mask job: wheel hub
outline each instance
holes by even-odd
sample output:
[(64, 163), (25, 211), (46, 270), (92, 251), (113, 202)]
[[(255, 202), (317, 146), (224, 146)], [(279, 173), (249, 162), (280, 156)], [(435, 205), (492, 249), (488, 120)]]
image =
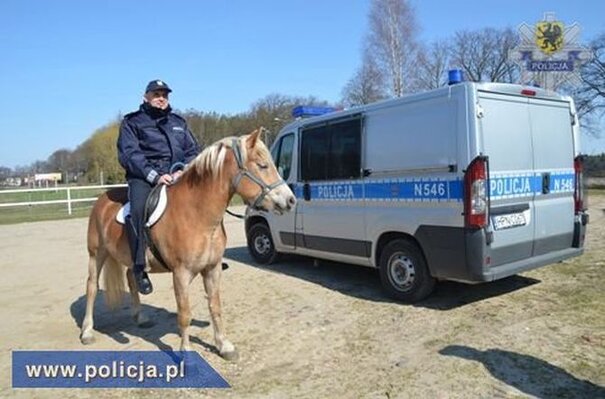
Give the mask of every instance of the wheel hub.
[(254, 246), (257, 253), (261, 254), (265, 254), (270, 251), (271, 247), (271, 243), (268, 236), (264, 235), (258, 235), (254, 240)]
[(411, 259), (403, 254), (394, 254), (389, 261), (389, 276), (393, 283), (401, 289), (406, 290), (410, 288), (415, 279), (415, 268)]

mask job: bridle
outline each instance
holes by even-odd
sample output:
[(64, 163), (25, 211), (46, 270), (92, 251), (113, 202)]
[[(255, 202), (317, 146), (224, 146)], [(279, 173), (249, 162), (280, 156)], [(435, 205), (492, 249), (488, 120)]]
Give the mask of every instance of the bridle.
[(247, 177), (253, 182), (260, 186), (261, 190), (251, 206), (255, 209), (260, 209), (260, 205), (268, 193), (283, 184), (286, 184), (284, 180), (280, 178), (279, 180), (269, 185), (252, 173), (244, 166), (242, 153), (240, 146), (240, 140), (234, 138), (232, 141), (232, 147), (239, 171), (233, 180), (233, 187), (236, 192), (243, 177)]

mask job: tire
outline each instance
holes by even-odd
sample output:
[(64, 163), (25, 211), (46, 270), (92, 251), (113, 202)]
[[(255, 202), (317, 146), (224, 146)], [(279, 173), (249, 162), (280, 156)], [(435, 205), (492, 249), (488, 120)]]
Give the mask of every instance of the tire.
[(247, 239), (248, 250), (250, 254), (254, 259), (254, 260), (260, 264), (272, 264), (278, 257), (270, 231), (268, 227), (265, 223), (256, 223), (248, 230)]
[(383, 289), (388, 295), (399, 301), (407, 303), (413, 303), (422, 300), (433, 292), (435, 284), (435, 280), (430, 274), (424, 257), (420, 249), (414, 242), (404, 239), (396, 239), (389, 242), (383, 249), (380, 256), (379, 267), (381, 281)]

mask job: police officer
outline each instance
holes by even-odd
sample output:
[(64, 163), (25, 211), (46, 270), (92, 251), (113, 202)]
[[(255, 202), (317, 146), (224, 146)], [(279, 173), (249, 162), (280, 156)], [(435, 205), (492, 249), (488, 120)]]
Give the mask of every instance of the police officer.
[(171, 166), (177, 163), (188, 163), (199, 153), (200, 148), (187, 126), (186, 121), (181, 117), (173, 113), (169, 104), (169, 93), (172, 91), (166, 83), (161, 80), (152, 80), (147, 86), (139, 110), (126, 115), (121, 123), (117, 145), (119, 162), (125, 168), (128, 185), (128, 196), (130, 203), (130, 223), (126, 223), (126, 227), (132, 256), (134, 276), (140, 293), (145, 294), (151, 293), (153, 288), (148, 276), (144, 270), (145, 266), (144, 215), (145, 202), (153, 186), (159, 184), (171, 185), (183, 171), (170, 175)]

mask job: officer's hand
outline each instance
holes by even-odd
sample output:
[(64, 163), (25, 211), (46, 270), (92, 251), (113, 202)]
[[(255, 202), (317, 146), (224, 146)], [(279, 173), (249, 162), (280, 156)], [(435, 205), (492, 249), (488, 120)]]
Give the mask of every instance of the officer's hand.
[(160, 184), (171, 185), (173, 181), (173, 177), (169, 174), (163, 174), (165, 175), (161, 175), (157, 183), (158, 185)]
[(182, 170), (178, 170), (172, 174), (173, 179), (173, 183), (177, 181), (183, 173), (183, 171)]

